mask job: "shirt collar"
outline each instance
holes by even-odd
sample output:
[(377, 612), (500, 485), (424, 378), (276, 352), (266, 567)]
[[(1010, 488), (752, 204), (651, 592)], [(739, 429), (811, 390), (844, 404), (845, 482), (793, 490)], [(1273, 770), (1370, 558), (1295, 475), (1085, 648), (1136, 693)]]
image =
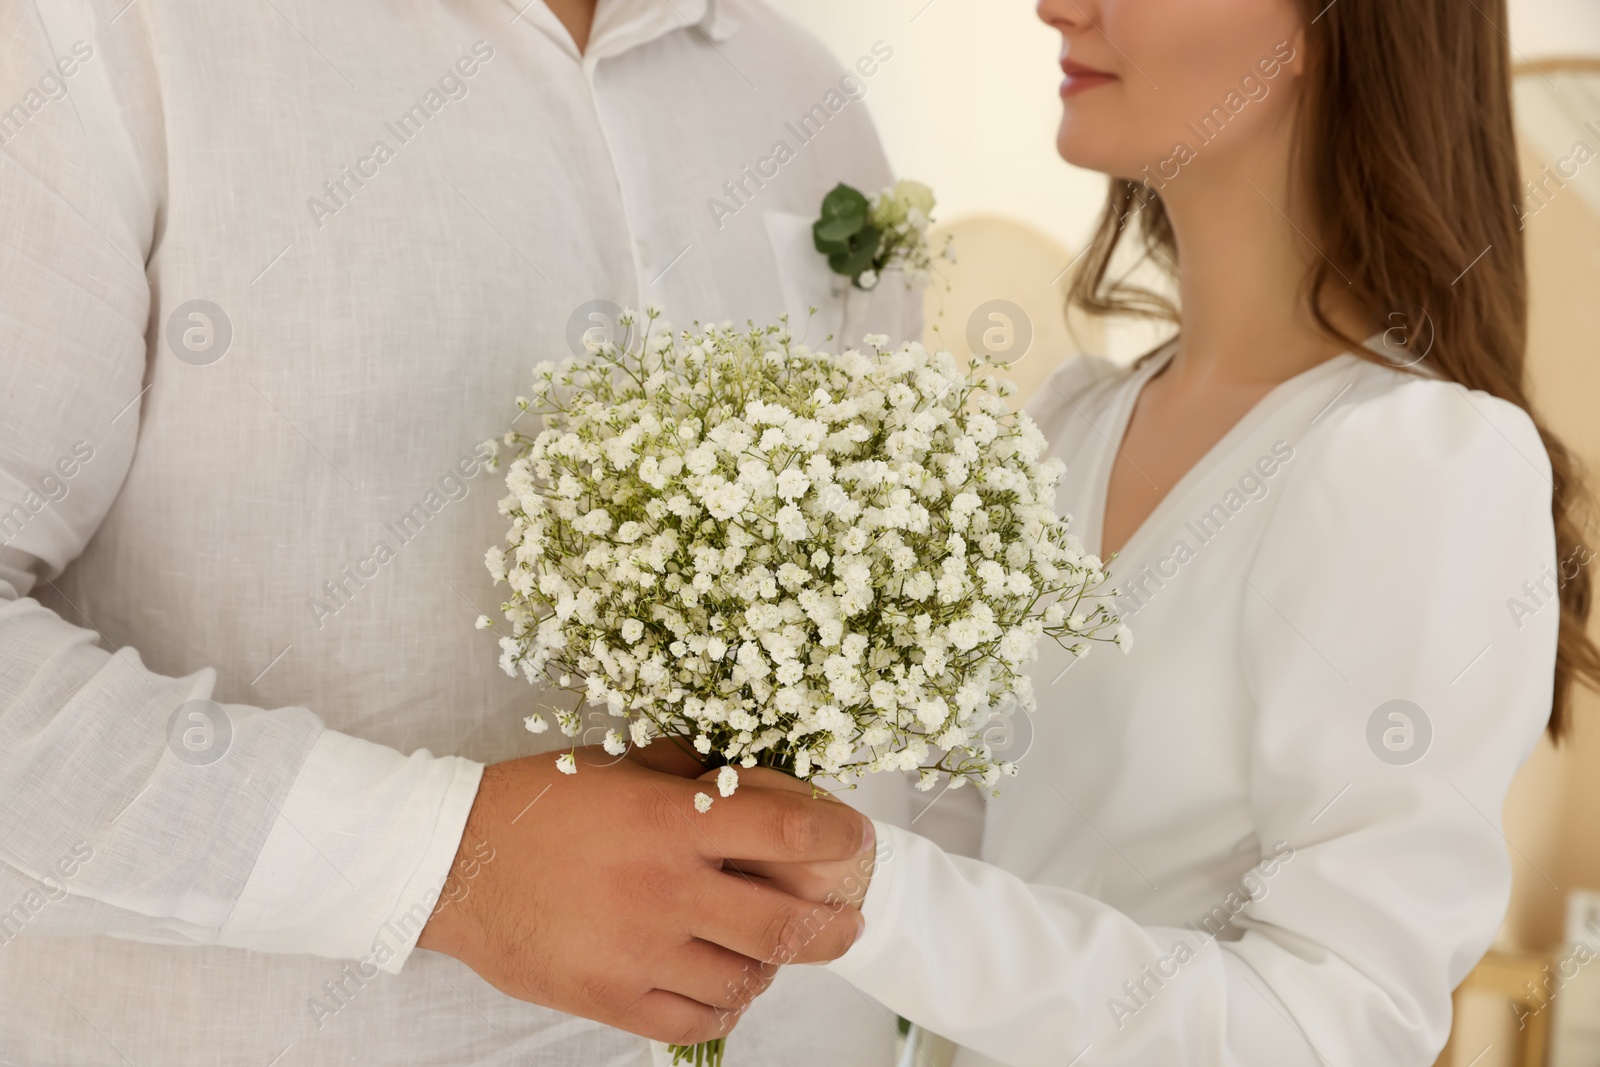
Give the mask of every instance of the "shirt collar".
[[(590, 67), (600, 59), (618, 55), (656, 40), (680, 29), (692, 28), (714, 43), (724, 41), (737, 31), (738, 23), (728, 8), (727, 0), (599, 0), (587, 50), (582, 57), (585, 66)], [(579, 55), (566, 29), (542, 0), (507, 0), (508, 5), (518, 13), (512, 21), (525, 20), (545, 34), (576, 59)]]

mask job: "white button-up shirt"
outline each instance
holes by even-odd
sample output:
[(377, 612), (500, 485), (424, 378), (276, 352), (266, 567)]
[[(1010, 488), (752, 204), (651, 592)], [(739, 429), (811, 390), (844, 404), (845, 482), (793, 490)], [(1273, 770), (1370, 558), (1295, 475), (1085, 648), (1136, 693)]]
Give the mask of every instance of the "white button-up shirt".
[[(36, 0), (0, 14), (0, 767), (0, 1063), (51, 1064), (647, 1064), (644, 1040), (503, 997), (452, 958), (410, 951), (453, 856), (484, 763), (540, 750), (520, 721), (544, 696), (497, 670), (495, 638), (472, 627), (499, 604), (481, 560), (504, 531), (479, 444), (508, 428), (535, 361), (563, 355), (623, 307), (659, 300), (675, 322), (818, 314), (811, 332), (916, 334), (918, 299), (895, 281), (844, 302), (807, 232), (824, 194), (839, 180), (873, 191), (891, 178), (860, 99), (894, 56), (888, 43), (842, 68), (811, 39), (753, 0), (601, 0), (585, 56), (542, 3), (268, 0)], [(732, 1039), (729, 1063), (880, 1063), (892, 1047), (894, 1016), (821, 969), (789, 969)]]

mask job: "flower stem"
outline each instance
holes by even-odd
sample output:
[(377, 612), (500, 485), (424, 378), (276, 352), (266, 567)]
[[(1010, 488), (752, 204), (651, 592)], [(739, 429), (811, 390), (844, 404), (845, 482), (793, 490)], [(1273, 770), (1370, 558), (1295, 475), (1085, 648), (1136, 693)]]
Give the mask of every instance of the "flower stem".
[(724, 1054), (725, 1039), (721, 1038), (691, 1046), (671, 1045), (669, 1049), (673, 1056), (672, 1064), (689, 1063), (697, 1067), (721, 1067)]

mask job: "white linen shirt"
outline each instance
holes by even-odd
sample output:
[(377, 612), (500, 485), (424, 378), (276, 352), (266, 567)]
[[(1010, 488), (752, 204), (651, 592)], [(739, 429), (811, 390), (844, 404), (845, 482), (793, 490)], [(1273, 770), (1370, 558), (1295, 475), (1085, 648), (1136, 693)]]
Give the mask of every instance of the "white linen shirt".
[[(1177, 483), (1109, 565), (1134, 640), (1129, 656), (1098, 646), (1081, 662), (1048, 641), (1031, 670), (1039, 706), (1006, 741), (1021, 770), (986, 807), (981, 861), (947, 854), (916, 834), (880, 825), (881, 861), (863, 905), (866, 933), (831, 969), (927, 1029), (959, 1043), (956, 1066), (1277, 1067), (1431, 1064), (1450, 1030), (1451, 992), (1490, 945), (1509, 900), (1511, 867), (1499, 820), (1510, 779), (1534, 748), (1549, 715), (1559, 612), (1548, 459), (1530, 418), (1513, 404), (1344, 354), (1278, 386)], [(1107, 481), (1138, 392), (1171, 351), (1128, 371), (1091, 358), (1068, 363), (1030, 405), (1053, 451), (1070, 466), (1057, 498), (1091, 551), (1098, 551)], [(976, 794), (956, 791), (940, 803), (970, 803)]]
[[(472, 626), (500, 603), (481, 560), (506, 527), (477, 448), (509, 427), (536, 360), (561, 356), (621, 307), (659, 300), (671, 321), (768, 319), (818, 306), (812, 340), (840, 327), (916, 337), (920, 299), (894, 280), (845, 304), (808, 235), (823, 196), (839, 180), (871, 192), (891, 178), (860, 98), (894, 55), (891, 41), (842, 70), (812, 39), (753, 0), (601, 0), (585, 56), (543, 4), (498, 0), (23, 0), (0, 8), (0, 857), (0, 1061), (33, 1067), (156, 1064), (643, 1065), (651, 1058), (644, 1040), (504, 997), (451, 958), (410, 949), (455, 852), (483, 764), (563, 745), (521, 726), (542, 695), (498, 671), (495, 637)], [(882, 1062), (892, 1051), (894, 1017), (832, 975), (790, 968), (731, 1041), (729, 1064)]]

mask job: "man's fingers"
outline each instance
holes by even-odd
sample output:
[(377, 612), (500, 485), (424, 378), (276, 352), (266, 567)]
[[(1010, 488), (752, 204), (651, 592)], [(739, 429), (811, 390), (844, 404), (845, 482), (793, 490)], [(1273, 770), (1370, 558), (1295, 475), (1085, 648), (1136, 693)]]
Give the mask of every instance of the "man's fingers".
[(690, 811), (708, 856), (719, 859), (787, 862), (824, 862), (850, 859), (873, 846), (871, 822), (848, 805), (803, 793), (742, 786), (732, 797), (717, 799), (705, 814)]
[(632, 1012), (617, 1024), (623, 1028), (651, 1039), (678, 1045), (692, 1045), (726, 1036), (738, 1021), (738, 1015), (699, 1002), (674, 992), (657, 989), (649, 992), (636, 1003)]
[(705, 767), (699, 758), (680, 740), (668, 737), (659, 737), (646, 746), (631, 745), (626, 756), (631, 761), (654, 771), (682, 778), (694, 778), (704, 773)]
[[(760, 884), (769, 885), (781, 891), (808, 901), (822, 902), (841, 895), (839, 869), (842, 865), (837, 863), (824, 865), (778, 863), (740, 860), (724, 863), (724, 870), (736, 875), (741, 874)], [(869, 874), (868, 857), (862, 856), (861, 861), (861, 875)], [(842, 889), (847, 893), (864, 879), (859, 876)]]
[(845, 905), (807, 902), (764, 884), (749, 882), (737, 873), (710, 872), (698, 897), (699, 907), (690, 931), (694, 936), (765, 964), (813, 963), (828, 962), (841, 956), (856, 942), (865, 922), (857, 909)]
[(704, 940), (694, 940), (659, 963), (656, 981), (659, 988), (674, 992), (727, 1013), (735, 1017), (769, 987), (777, 970), (777, 965), (760, 962)]
[[(747, 786), (800, 793), (810, 796), (832, 798), (832, 794), (820, 789), (812, 782), (799, 779), (777, 769), (757, 766), (750, 768), (738, 768), (740, 788)], [(713, 781), (720, 772), (720, 768), (698, 774), (701, 781)]]

